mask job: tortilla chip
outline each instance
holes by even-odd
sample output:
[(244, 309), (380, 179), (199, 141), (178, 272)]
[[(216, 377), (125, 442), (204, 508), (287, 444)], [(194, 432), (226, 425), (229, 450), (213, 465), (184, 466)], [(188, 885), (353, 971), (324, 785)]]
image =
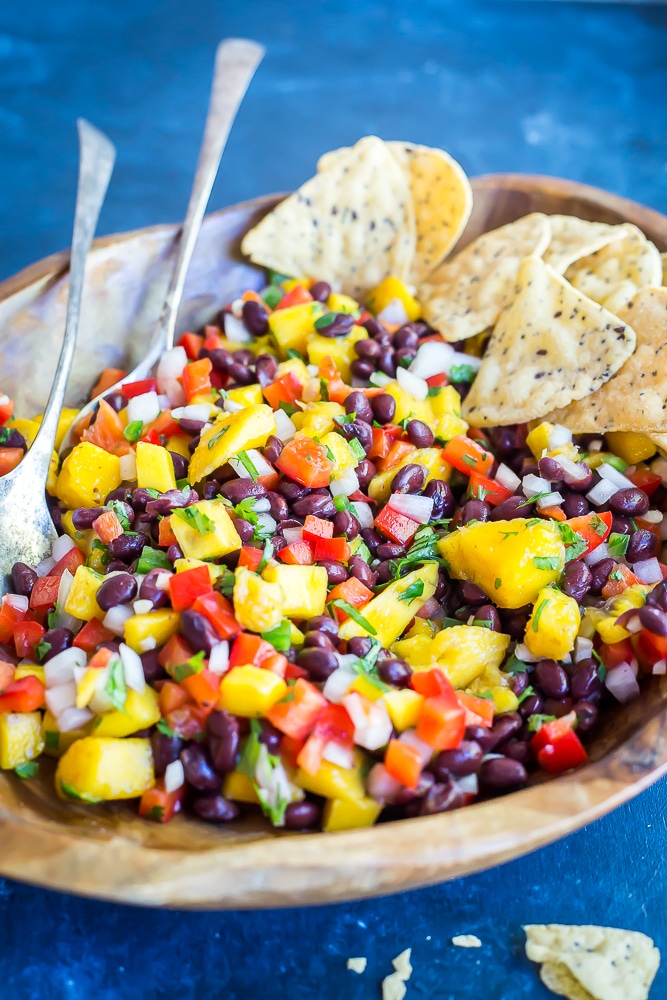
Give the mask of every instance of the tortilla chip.
[[(650, 988), (660, 963), (660, 954), (651, 938), (639, 932), (590, 925), (576, 926), (552, 924), (548, 925), (528, 925), (524, 928), (527, 936), (526, 955), (532, 961), (565, 967), (584, 991), (583, 998), (588, 994), (594, 1000), (647, 1000)], [(580, 1000), (579, 995), (566, 993), (560, 995), (573, 996), (574, 1000)], [(554, 980), (553, 970), (547, 975)], [(559, 977), (559, 981), (564, 983), (566, 977)]]
[(526, 422), (544, 415), (554, 408), (584, 397), (597, 389), (617, 371), (634, 350), (636, 339), (633, 329), (601, 306), (586, 298), (539, 258), (530, 256), (521, 264), (515, 286), (515, 298), (502, 314), (492, 335), (477, 376), (463, 404), (463, 417), (474, 426), (492, 426)]
[(662, 285), (667, 287), (667, 253), (661, 253), (662, 269)]
[(517, 275), (522, 260), (531, 255), (539, 256), (545, 251), (550, 239), (550, 229), (548, 217), (540, 213), (533, 213), (494, 231), (484, 234), (460, 252), (456, 257), (440, 266), (419, 291), (425, 319), (449, 341), (453, 342), (475, 336), (495, 324), (505, 305), (513, 298)]
[(291, 276), (327, 280), (348, 295), (359, 299), (389, 274), (406, 281), (413, 263), (415, 247), (415, 222), (409, 186), (402, 170), (379, 137), (369, 136), (362, 139), (324, 173), (317, 174), (281, 203), (244, 237), (241, 248), (254, 262)]
[(588, 433), (612, 431), (634, 431), (642, 433), (667, 430), (667, 288), (645, 288), (638, 292), (628, 304), (618, 312), (618, 317), (625, 323), (632, 324), (637, 340), (636, 350), (613, 377), (594, 393), (549, 416), (549, 420), (564, 424), (577, 433)]
[(636, 226), (625, 224), (626, 235), (614, 241), (595, 253), (583, 258), (567, 269), (566, 276), (571, 283), (590, 298), (615, 312), (629, 302), (639, 289), (651, 286), (660, 286), (662, 282), (662, 262), (658, 250)]
[(556, 995), (563, 996), (571, 1000), (596, 1000), (587, 990), (585, 990), (565, 965), (554, 962), (545, 962), (540, 969), (540, 977), (545, 986)]
[[(404, 171), (410, 186), (415, 215), (416, 233), (416, 252), (409, 282), (420, 285), (452, 249), (460, 237), (470, 216), (473, 202), (472, 188), (466, 174), (456, 160), (440, 149), (394, 141), (389, 141), (386, 146)], [(337, 163), (347, 150), (336, 150), (323, 155), (318, 162), (318, 172), (325, 172)]]
[(548, 217), (551, 227), (551, 241), (543, 256), (544, 261), (560, 274), (564, 274), (570, 265), (582, 258), (594, 253), (613, 241), (622, 237), (627, 231), (624, 226), (616, 226), (583, 220), (574, 216), (562, 215), (553, 215)]

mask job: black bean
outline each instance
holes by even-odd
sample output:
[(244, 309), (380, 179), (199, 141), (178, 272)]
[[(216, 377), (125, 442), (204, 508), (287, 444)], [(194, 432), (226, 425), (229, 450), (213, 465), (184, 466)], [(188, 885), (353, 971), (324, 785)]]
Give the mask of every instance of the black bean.
[(205, 484), (203, 488), (203, 499), (208, 500), (214, 499), (220, 495), (221, 483), (216, 480), (212, 480)]
[(204, 421), (181, 417), (178, 422), (181, 430), (190, 435), (199, 437), (205, 425), (205, 421)]
[(178, 759), (185, 742), (177, 736), (168, 736), (155, 729), (150, 736), (155, 773), (157, 777), (162, 777), (166, 770), (167, 766)]
[(393, 336), (393, 346), (402, 353), (402, 349), (406, 348), (411, 349), (417, 349), (419, 342), (419, 335), (411, 326), (406, 324), (397, 331)]
[(184, 555), (183, 552), (178, 544), (172, 544), (167, 550), (167, 557), (171, 563), (175, 563), (179, 559), (183, 558)]
[(376, 337), (384, 332), (387, 332), (381, 322), (373, 317), (369, 317), (360, 324), (367, 330), (371, 337)]
[(236, 717), (224, 711), (215, 710), (209, 716), (206, 723), (209, 748), (213, 764), (218, 772), (226, 773), (234, 769), (240, 742), (241, 729), (239, 721)]
[[(109, 504), (113, 501), (118, 500), (130, 503), (136, 511), (139, 508), (135, 507), (133, 500), (134, 494), (139, 491), (124, 487), (118, 487), (107, 495), (105, 499), (105, 504)], [(146, 499), (150, 499), (150, 495), (145, 490), (143, 491), (146, 495)], [(145, 502), (144, 505), (141, 509), (145, 508)]]
[(465, 525), (472, 521), (488, 522), (490, 519), (492, 507), (484, 501), (474, 499), (466, 502), (462, 510), (461, 523)]
[(254, 533), (254, 526), (250, 522), (243, 518), (234, 518), (233, 522), (237, 532), (243, 544), (249, 543), (253, 539)]
[(214, 791), (219, 789), (221, 785), (221, 774), (213, 767), (208, 748), (200, 744), (190, 744), (183, 749), (179, 755), (184, 771), (186, 781), (193, 787), (200, 791)]
[(374, 359), (379, 356), (381, 349), (377, 342), (369, 337), (368, 339), (360, 340), (355, 343), (354, 348), (358, 357), (366, 359)]
[[(155, 498), (146, 488), (136, 488), (131, 494), (131, 498), (130, 502), (135, 512), (144, 512), (148, 503)], [(125, 496), (117, 499), (125, 500)], [(108, 497), (106, 502), (110, 502)]]
[(382, 543), (382, 539), (376, 531), (372, 528), (362, 528), (360, 533), (363, 540), (373, 556), (374, 556), (377, 551), (378, 546)]
[(390, 424), (395, 416), (396, 410), (396, 402), (394, 398), (387, 393), (381, 393), (372, 398), (370, 402), (376, 421), (382, 424)]
[(287, 503), (282, 495), (274, 491), (268, 491), (266, 497), (270, 504), (269, 513), (276, 521), (282, 522), (289, 518), (289, 508)]
[(200, 435), (196, 435), (196, 436), (191, 438), (191, 439), (188, 443), (187, 447), (190, 454), (194, 454), (200, 442)]
[(543, 707), (543, 713), (547, 715), (554, 715), (557, 719), (569, 714), (572, 709), (573, 701), (571, 697), (557, 698), (549, 698), (545, 699)]
[(525, 720), (534, 714), (541, 714), (544, 703), (544, 699), (538, 694), (534, 693), (523, 700), (519, 706), (519, 712)]
[(391, 493), (413, 494), (418, 492), (423, 488), (426, 476), (423, 466), (415, 464), (409, 464), (400, 469), (393, 478), (391, 482)]
[(615, 560), (611, 558), (606, 558), (595, 564), (591, 571), (591, 575), (590, 592), (594, 594), (599, 594), (606, 582), (610, 573), (614, 568), (616, 564)]
[(308, 620), (306, 624), (306, 631), (322, 631), (330, 635), (333, 639), (338, 640), (338, 624), (330, 617), (326, 615), (319, 615)]
[(331, 294), (332, 290), (330, 284), (325, 281), (317, 281), (310, 289), (310, 293), (313, 299), (318, 302), (325, 303)]
[(217, 633), (208, 620), (198, 612), (188, 609), (182, 613), (180, 623), (181, 633), (196, 653), (202, 651), (208, 656), (214, 646), (220, 641)]
[(360, 526), (356, 517), (350, 512), (343, 510), (336, 513), (333, 519), (334, 533), (336, 537), (345, 536), (349, 541), (355, 538), (359, 535)]
[(527, 781), (527, 773), (525, 767), (518, 761), (508, 757), (501, 757), (484, 761), (481, 766), (479, 774), (480, 785), (486, 792), (506, 792), (524, 787)]
[(427, 424), (417, 419), (413, 419), (408, 422), (406, 426), (406, 431), (409, 441), (419, 449), (428, 448), (432, 447), (435, 439), (433, 432)]
[(159, 650), (153, 649), (144, 652), (140, 654), (144, 676), (147, 683), (153, 683), (154, 681), (163, 679), (167, 677), (166, 672), (158, 660)]
[(350, 332), (354, 323), (354, 318), (350, 313), (330, 312), (325, 315), (316, 321), (316, 325), (317, 333), (322, 336), (331, 338), (345, 336)]
[(310, 494), (310, 489), (299, 484), (287, 477), (282, 477), (277, 484), (276, 490), (290, 503), (302, 499)]
[(377, 470), (375, 464), (370, 460), (366, 458), (361, 461), (355, 470), (361, 489), (365, 490), (376, 474)]
[(347, 641), (347, 653), (362, 658), (366, 656), (370, 651), (372, 647), (372, 640), (368, 637), (353, 637)]
[(269, 463), (275, 463), (280, 456), (284, 446), (282, 441), (276, 435), (270, 435), (264, 448), (263, 451), (264, 456)]
[(243, 365), (252, 365), (255, 360), (255, 356), (252, 350), (248, 349), (238, 349), (233, 352), (233, 357), (235, 361)]
[(244, 302), (242, 309), (242, 316), (243, 322), (248, 332), (255, 336), (262, 336), (266, 334), (268, 330), (268, 314), (264, 305), (254, 300), (249, 300)]
[(395, 378), (397, 366), (395, 353), (391, 347), (382, 347), (378, 361), (378, 366), (379, 370), (391, 378)]
[[(351, 361), (350, 369), (352, 376), (362, 381), (367, 381), (374, 372), (375, 370), (375, 364), (367, 358), (358, 358)], [(359, 343), (367, 343), (363, 341)]]
[(95, 520), (99, 518), (104, 511), (102, 508), (86, 508), (82, 507), (74, 510), (72, 514), (72, 524), (75, 529), (80, 530), (86, 530), (91, 528)]
[(517, 712), (508, 712), (497, 716), (489, 733), (492, 743), (493, 748), (500, 746), (518, 733), (522, 725), (522, 716)]
[(331, 651), (317, 648), (308, 648), (301, 651), (298, 656), (298, 665), (307, 670), (311, 680), (318, 682), (324, 682), (338, 667), (338, 661), (335, 654)]
[(492, 604), (485, 604), (475, 610), (474, 616), (476, 622), (480, 621), (485, 622), (490, 622), (490, 629), (498, 632), (502, 631), (502, 624), (498, 610)]
[(548, 456), (544, 456), (538, 460), (538, 467), (539, 475), (551, 483), (557, 483), (563, 479), (563, 469), (556, 460)]
[(351, 423), (342, 425), (340, 428), (343, 437), (348, 441), (355, 439), (360, 443), (365, 452), (369, 451), (373, 442), (373, 433), (370, 424), (360, 420), (356, 420)]
[(406, 555), (406, 550), (405, 546), (394, 543), (383, 543), (377, 547), (376, 556), (381, 560), (387, 560), (404, 558)]
[(260, 482), (254, 483), (252, 479), (244, 478), (240, 478), (230, 480), (222, 484), (219, 488), (220, 494), (235, 505), (250, 497), (259, 498), (265, 497), (267, 492), (265, 487)]
[(234, 382), (240, 386), (249, 385), (256, 381), (255, 375), (246, 365), (233, 361), (227, 368), (227, 373)]
[(525, 497), (519, 496), (511, 496), (493, 509), (490, 516), (490, 521), (509, 520), (517, 518), (530, 518), (534, 508), (532, 504), (527, 504)]
[(270, 540), (274, 548), (274, 554), (279, 552), (286, 547), (288, 543), (285, 538), (280, 535), (274, 535)]
[(131, 574), (125, 572), (112, 577), (107, 578), (97, 591), (96, 600), (102, 611), (109, 611), (112, 607), (128, 603), (136, 597), (138, 588), (137, 582)]
[(506, 757), (519, 762), (525, 767), (533, 764), (534, 754), (529, 742), (522, 740), (515, 739), (507, 742), (502, 749), (502, 754)]
[(335, 506), (330, 496), (319, 494), (312, 494), (296, 501), (292, 505), (292, 511), (298, 517), (305, 517), (309, 515), (317, 516), (324, 519), (333, 517), (336, 512)]
[(370, 589), (374, 587), (377, 581), (377, 576), (365, 561), (359, 556), (355, 555), (350, 558), (349, 566), (350, 574), (357, 579), (363, 584)]
[(277, 360), (272, 355), (266, 354), (262, 354), (257, 357), (255, 366), (255, 370), (258, 382), (262, 387), (266, 387), (272, 383), (276, 376), (278, 364)]
[(589, 701), (583, 700), (574, 704), (573, 708), (576, 714), (578, 723), (577, 728), (578, 732), (582, 733), (589, 732), (593, 727), (597, 720), (599, 712), (598, 707)]
[(123, 534), (111, 540), (108, 545), (108, 554), (113, 559), (118, 559), (125, 563), (130, 563), (139, 557), (147, 543), (146, 537), (141, 531), (135, 535)]
[(50, 645), (50, 649), (42, 655), (41, 662), (46, 663), (58, 654), (71, 647), (74, 639), (73, 633), (69, 629), (62, 627), (58, 627), (47, 630), (42, 637), (41, 642)]
[(485, 604), (488, 599), (484, 591), (477, 585), (473, 581), (461, 581), (458, 586), (461, 599), (466, 605), (481, 606)]
[(329, 587), (335, 586), (347, 580), (348, 574), (347, 570), (343, 564), (334, 560), (325, 559), (321, 559), (318, 564), (326, 569)]
[(503, 632), (510, 635), (515, 640), (522, 640), (531, 609), (527, 611), (525, 609), (507, 610), (502, 609), (501, 616), (503, 624)]
[(454, 514), (456, 507), (456, 501), (453, 492), (447, 483), (439, 479), (432, 479), (423, 489), (423, 495), (434, 500), (431, 516), (431, 520), (438, 520), (450, 517)]
[(355, 418), (366, 423), (371, 424), (374, 418), (373, 411), (367, 398), (362, 391), (353, 391), (346, 397), (344, 405), (345, 411), (348, 415), (355, 414)]
[(334, 646), (331, 636), (322, 630), (312, 630), (305, 633), (304, 639), (303, 648), (319, 648), (333, 650)]
[(621, 515), (615, 514), (612, 519), (611, 532), (621, 534), (628, 535), (632, 533), (633, 529), (632, 522), (627, 518)]
[(115, 391), (104, 396), (104, 400), (117, 412), (119, 412), (127, 406), (127, 399), (123, 393), (119, 391)]
[(567, 694), (569, 687), (569, 680), (567, 674), (563, 669), (556, 661), (549, 659), (544, 659), (537, 662), (534, 671), (534, 681), (540, 688), (543, 694), (548, 698), (560, 698)]
[(434, 815), (461, 807), (464, 803), (464, 794), (454, 780), (450, 777), (449, 781), (437, 782), (430, 789), (422, 801), (419, 811), (420, 816)]
[(641, 516), (647, 512), (649, 508), (649, 497), (644, 491), (636, 487), (618, 490), (609, 500), (609, 507), (614, 512), (632, 517)]
[(654, 533), (647, 529), (639, 528), (630, 536), (626, 552), (626, 558), (629, 563), (634, 563), (651, 558), (657, 554), (660, 546), (659, 540)]
[(116, 572), (127, 572), (128, 567), (125, 563), (119, 560), (111, 560), (106, 566), (104, 571), (107, 576)]
[(394, 800), (394, 804), (404, 804), (411, 803), (419, 809), (419, 800), (424, 798), (435, 784), (435, 779), (433, 775), (430, 771), (424, 770), (419, 777), (417, 785), (415, 788), (402, 787), (395, 795)]
[(308, 800), (304, 800), (299, 802), (292, 802), (287, 805), (284, 818), (286, 829), (295, 830), (308, 829), (316, 826), (319, 824), (321, 812), (320, 807), (314, 802)]
[(216, 795), (201, 795), (196, 797), (192, 803), (193, 810), (202, 821), (213, 823), (225, 823), (233, 821), (240, 816), (240, 807), (234, 802), (220, 794)]
[(561, 583), (561, 588), (565, 594), (571, 597), (580, 603), (588, 592), (590, 588), (592, 580), (592, 574), (590, 569), (584, 562), (576, 560), (571, 560), (565, 567)]
[(656, 607), (645, 605), (639, 609), (639, 616), (642, 626), (653, 634), (662, 637), (667, 637), (667, 613)]
[(378, 584), (384, 584), (390, 582), (394, 577), (394, 565), (392, 560), (383, 560), (376, 565), (375, 571), (377, 575), (377, 580)]
[(662, 610), (667, 611), (667, 580), (662, 580), (646, 596), (646, 603), (652, 606), (660, 607)]
[(16, 562), (12, 568), (11, 574), (13, 591), (18, 595), (26, 597), (30, 597), (34, 585), (39, 575), (29, 566), (21, 562)]
[(563, 501), (562, 509), (567, 518), (572, 518), (585, 515), (589, 512), (590, 508), (588, 500), (583, 496), (577, 493), (568, 492)]
[(571, 694), (575, 701), (599, 701), (603, 691), (603, 685), (600, 679), (597, 664), (592, 658), (584, 658), (574, 665), (570, 679)]
[(155, 581), (159, 574), (165, 574), (165, 569), (151, 569), (142, 582), (139, 591), (139, 598), (142, 600), (150, 600), (155, 608), (163, 607), (167, 602), (169, 595), (169, 591), (158, 588)]
[(406, 661), (398, 658), (389, 658), (379, 662), (378, 667), (378, 675), (383, 682), (398, 688), (405, 688), (409, 686), (412, 674), (412, 670)]
[(434, 596), (440, 603), (447, 604), (451, 601), (453, 593), (453, 585), (445, 573), (441, 568), (438, 572), (438, 578), (435, 591)]
[(229, 365), (233, 363), (233, 357), (230, 352), (223, 348), (214, 348), (209, 351), (208, 354), (213, 366), (213, 370), (220, 374), (227, 374)]
[(189, 462), (185, 457), (174, 451), (169, 451), (173, 464), (175, 477), (177, 480), (185, 478), (187, 475)]
[(27, 451), (27, 442), (24, 436), (15, 429), (5, 428), (4, 429), (7, 433), (5, 438), (2, 443), (4, 448), (20, 448)]
[(429, 766), (437, 781), (445, 780), (447, 774), (462, 777), (478, 773), (484, 754), (478, 743), (468, 740), (463, 740), (457, 748), (440, 752)]
[(146, 515), (165, 516), (176, 509), (182, 509), (194, 502), (198, 501), (199, 497), (197, 493), (189, 488), (183, 490), (176, 489), (167, 491), (157, 498), (146, 503)]

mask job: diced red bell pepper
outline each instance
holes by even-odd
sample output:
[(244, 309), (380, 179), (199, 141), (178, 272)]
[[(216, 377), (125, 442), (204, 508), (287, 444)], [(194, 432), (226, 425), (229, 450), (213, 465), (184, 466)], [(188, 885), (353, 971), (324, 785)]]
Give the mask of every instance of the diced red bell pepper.
[(328, 456), (324, 447), (305, 435), (298, 435), (283, 448), (275, 463), (276, 467), (285, 475), (310, 488), (317, 488), (329, 485), (334, 464)]
[(285, 679), (287, 671), (288, 663), (287, 657), (276, 650), (273, 655), (269, 655), (262, 661), (261, 665), (262, 669), (268, 670)]
[(163, 681), (159, 693), (159, 705), (162, 715), (166, 718), (169, 714), (185, 705), (188, 700), (188, 695), (184, 688), (179, 684), (171, 680)]
[(140, 817), (157, 823), (167, 823), (181, 810), (187, 787), (185, 783), (178, 788), (170, 792), (165, 791), (163, 779), (158, 779), (156, 785), (143, 793), (139, 804), (138, 813)]
[(384, 535), (398, 544), (407, 545), (413, 538), (420, 527), (420, 523), (394, 510), (386, 505), (381, 512), (376, 516), (374, 524)]
[(419, 752), (413, 747), (396, 739), (391, 739), (389, 743), (385, 754), (384, 765), (388, 773), (407, 788), (413, 789), (417, 787), (422, 769), (422, 764)]
[(96, 651), (88, 663), (88, 668), (95, 669), (103, 669), (108, 665), (113, 655), (112, 651), (106, 647), (102, 647)]
[(576, 713), (571, 712), (566, 715), (552, 720), (542, 725), (531, 738), (531, 745), (534, 750), (538, 751), (549, 744), (555, 744), (564, 736), (571, 731), (576, 723)]
[(323, 734), (319, 733), (314, 730), (305, 742), (298, 754), (296, 760), (296, 765), (310, 775), (315, 775), (318, 771), (322, 763), (323, 753), (327, 740)]
[(187, 693), (189, 698), (203, 711), (209, 713), (215, 709), (219, 698), (221, 676), (205, 668), (204, 669), (183, 679), (180, 683)]
[(73, 643), (75, 647), (80, 648), (89, 653), (93, 653), (96, 648), (103, 642), (110, 641), (116, 637), (112, 632), (105, 627), (99, 619), (93, 618), (87, 622), (75, 637)]
[(169, 579), (169, 590), (171, 603), (174, 610), (179, 611), (190, 609), (198, 597), (213, 592), (208, 566), (198, 566), (181, 572), (172, 574)]
[(34, 621), (23, 621), (15, 625), (13, 635), (16, 652), (19, 657), (24, 658), (35, 658), (35, 648), (39, 643), (46, 630), (42, 625)]
[(158, 542), (159, 546), (167, 548), (172, 545), (178, 543), (177, 538), (173, 531), (171, 524), (171, 516), (165, 516), (158, 522)]
[(271, 644), (257, 635), (241, 631), (236, 637), (230, 651), (229, 668), (244, 665), (251, 665), (262, 667), (266, 659), (273, 656), (277, 652)]
[(185, 663), (194, 655), (192, 649), (183, 637), (179, 635), (173, 635), (162, 648), (158, 654), (158, 661), (161, 666), (168, 670), (173, 670), (177, 665)]
[(538, 506), (538, 512), (544, 517), (560, 522), (566, 521), (566, 514), (559, 505)]
[(9, 662), (0, 660), (0, 693), (4, 692), (6, 689), (13, 681), (15, 673), (15, 665)]
[(274, 311), (291, 307), (313, 301), (313, 298), (309, 291), (301, 284), (297, 284), (284, 295), (274, 308)]
[(308, 541), (316, 542), (321, 538), (332, 538), (334, 529), (332, 522), (311, 515), (307, 515), (304, 522), (302, 537)]
[(277, 554), (279, 560), (289, 565), (313, 565), (315, 560), (313, 549), (311, 543), (303, 539), (290, 543), (281, 549)]
[(1, 394), (2, 398), (7, 401), (0, 402), (0, 424), (4, 425), (11, 417), (14, 411), (14, 401), (5, 394)]
[(442, 456), (452, 467), (469, 476), (474, 472), (481, 476), (487, 476), (494, 463), (494, 455), (477, 442), (466, 436), (456, 436), (448, 442), (443, 450)]
[(178, 341), (178, 346), (183, 347), (189, 360), (194, 361), (198, 360), (200, 351), (204, 344), (204, 337), (190, 332), (185, 332)]
[(374, 427), (372, 431), (373, 438), (371, 446), (367, 454), (368, 458), (373, 460), (386, 458), (390, 451), (393, 444), (402, 434), (402, 429), (395, 425), (386, 425), (380, 428)]
[(333, 607), (331, 602), (338, 600), (342, 600), (358, 610), (364, 607), (374, 596), (373, 591), (368, 588), (355, 577), (351, 577), (342, 583), (335, 586), (328, 594), (327, 601), (331, 608), (332, 606), (339, 624), (349, 617), (340, 607)]
[(35, 609), (48, 608), (56, 603), (60, 582), (59, 577), (50, 576), (38, 578), (35, 582), (30, 597), (30, 608)]
[(322, 380), (326, 385), (326, 395), (330, 401), (343, 404), (345, 400), (352, 390), (343, 381), (336, 365), (330, 356), (325, 356), (320, 363), (318, 370), (318, 376), (322, 385)]
[(258, 567), (262, 560), (264, 554), (262, 549), (256, 547), (244, 545), (241, 549), (239, 557), (238, 566), (246, 567), (256, 573)]
[(193, 703), (185, 703), (169, 712), (163, 714), (167, 724), (175, 734), (185, 739), (194, 739), (205, 731), (207, 718), (209, 713), (201, 709)]
[(569, 519), (564, 522), (587, 543), (586, 552), (582, 553), (582, 557), (597, 548), (607, 537), (611, 530), (613, 516), (611, 512), (601, 512), (600, 514), (592, 513)]
[(392, 444), (386, 456), (382, 458), (378, 458), (376, 462), (378, 470), (382, 471), (386, 471), (397, 466), (405, 460), (412, 452), (416, 450), (416, 446), (405, 440), (395, 440)]
[(332, 560), (343, 563), (347, 563), (350, 558), (350, 546), (345, 537), (337, 537), (335, 538), (321, 538), (316, 542), (314, 555), (315, 563), (324, 560)]
[(145, 428), (141, 437), (141, 441), (161, 446), (165, 446), (169, 437), (173, 436), (186, 437), (185, 433), (181, 429), (179, 423), (173, 419), (170, 411), (164, 411), (149, 425)]
[(306, 739), (296, 739), (285, 734), (282, 739), (280, 751), (283, 762), (294, 770), (297, 770), (297, 759)]
[(465, 710), (459, 703), (454, 692), (453, 696), (442, 694), (435, 697), (427, 697), (420, 707), (417, 724), (417, 736), (436, 750), (446, 750), (458, 747), (463, 738), (465, 730)]
[(637, 487), (643, 490), (648, 496), (652, 496), (653, 494), (661, 484), (662, 480), (660, 476), (646, 467), (645, 469), (638, 469), (631, 473), (624, 473), (633, 483)]
[(552, 774), (556, 774), (574, 768), (588, 761), (588, 755), (575, 731), (571, 729), (554, 744), (548, 744), (538, 751), (537, 757), (540, 767)]
[(262, 389), (263, 394), (267, 402), (274, 410), (278, 409), (281, 402), (290, 405), (294, 405), (301, 397), (303, 386), (301, 382), (294, 372), (289, 371)]
[[(431, 388), (436, 388), (448, 385), (448, 376), (444, 373), (438, 373), (425, 379), (430, 389)], [(432, 339), (433, 338), (427, 337), (422, 342)]]
[(443, 671), (438, 668), (434, 668), (426, 671), (414, 671), (410, 678), (411, 688), (426, 698), (431, 697), (435, 697), (443, 694), (451, 697), (454, 692), (453, 686)]
[(123, 533), (123, 528), (118, 517), (114, 511), (104, 511), (93, 523), (92, 527), (104, 544), (107, 545), (116, 538), (120, 537)]
[(470, 475), (468, 492), (473, 497), (477, 499), (483, 499), (493, 506), (497, 506), (513, 495), (512, 491), (503, 486), (495, 480), (473, 471)]
[[(644, 671), (650, 673), (654, 664), (660, 660), (667, 658), (667, 638), (658, 636), (644, 629), (632, 637), (631, 649), (633, 649)], [(602, 646), (599, 651), (601, 657), (607, 666), (613, 668), (616, 664), (607, 664), (607, 652), (612, 646)], [(628, 662), (631, 657), (626, 657)]]
[(35, 711), (44, 705), (44, 699), (45, 687), (37, 677), (30, 675), (14, 681), (8, 686), (0, 697), (0, 712), (13, 712), (22, 713)]
[(75, 545), (59, 560), (51, 571), (50, 575), (60, 579), (66, 570), (74, 576), (78, 567), (85, 563), (85, 557), (82, 551)]
[(643, 581), (638, 577), (626, 566), (622, 564), (617, 564), (613, 569), (601, 591), (602, 596), (607, 599), (617, 596), (630, 586), (636, 584), (642, 584)]
[(210, 392), (211, 386), (210, 375), (212, 371), (212, 363), (209, 357), (204, 358), (191, 362), (184, 367), (182, 374), (182, 383), (185, 394), (188, 401), (199, 394)]
[[(601, 644), (598, 651), (601, 659), (607, 669), (613, 669), (623, 662), (630, 662), (633, 655), (633, 645), (630, 638), (626, 638), (615, 643)], [(662, 642), (667, 651), (667, 639), (663, 639)], [(659, 655), (658, 659), (667, 653)]]
[(27, 610), (23, 611), (13, 606), (7, 594), (2, 600), (0, 607), (0, 642), (7, 643), (11, 641), (14, 635), (14, 631), (16, 624), (24, 621), (27, 615)]
[(291, 662), (288, 662), (285, 671), (284, 680), (295, 679), (293, 680), (301, 679), (307, 679), (309, 675), (308, 671)]
[(124, 383), (122, 387), (122, 393), (128, 400), (135, 397), (151, 391), (157, 391), (157, 383), (155, 378), (149, 378), (129, 383)]
[(492, 728), (494, 717), (494, 702), (491, 698), (487, 699), (467, 694), (461, 691), (457, 691), (457, 698), (459, 702), (465, 710), (465, 726), (479, 726), (485, 728)]
[(214, 628), (222, 641), (236, 635), (241, 631), (241, 627), (235, 617), (231, 603), (222, 595), (215, 591), (200, 595), (193, 604), (193, 610), (203, 615)]
[(208, 351), (209, 350), (224, 348), (225, 341), (218, 326), (210, 325), (206, 325), (204, 328), (204, 345)]
[(313, 728), (317, 720), (328, 705), (326, 698), (314, 685), (305, 679), (298, 678), (288, 695), (289, 700), (284, 699), (271, 707), (267, 713), (268, 720), (284, 734), (297, 740), (305, 740)]

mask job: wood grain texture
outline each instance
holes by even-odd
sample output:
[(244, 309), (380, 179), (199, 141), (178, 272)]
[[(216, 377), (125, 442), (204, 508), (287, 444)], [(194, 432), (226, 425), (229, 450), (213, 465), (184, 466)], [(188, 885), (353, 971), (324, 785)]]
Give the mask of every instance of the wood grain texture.
[[(667, 771), (667, 678), (654, 678), (640, 700), (608, 713), (603, 731), (591, 747), (591, 762), (579, 771), (548, 781), (541, 780), (519, 793), (438, 816), (399, 822), (347, 833), (294, 835), (270, 832), (259, 818), (216, 829), (180, 816), (164, 828), (138, 820), (131, 805), (78, 806), (61, 803), (52, 791), (53, 766), (45, 760), (38, 778), (26, 783), (11, 774), (0, 774), (0, 874), (55, 889), (136, 904), (188, 908), (242, 908), (321, 903), (366, 897), (429, 885), (496, 865), (545, 845), (599, 817), (640, 792)], [(634, 203), (577, 183), (542, 177), (499, 175), (474, 180), (475, 208), (464, 240), (533, 211), (576, 214), (595, 221), (636, 223), (663, 251), (667, 246), (667, 218)], [(98, 240), (90, 265), (91, 324), (87, 333), (94, 341), (103, 305), (105, 334), (121, 355), (132, 350), (127, 334), (129, 292), (109, 298), (106, 284), (111, 270), (120, 289), (134, 290), (134, 303), (147, 298), (136, 294), (150, 278), (163, 273), (176, 227), (160, 227)], [(239, 236), (278, 199), (275, 195), (209, 216), (193, 262), (183, 315), (207, 319), (254, 275), (238, 258)], [(58, 253), (0, 285), (0, 319), (10, 326), (17, 376), (35, 372), (35, 349), (29, 338), (38, 316), (41, 332), (57, 344), (68, 255)], [(80, 359), (79, 379), (98, 374)], [(0, 343), (3, 354), (10, 348), (6, 334)], [(28, 337), (22, 355), (20, 339)]]

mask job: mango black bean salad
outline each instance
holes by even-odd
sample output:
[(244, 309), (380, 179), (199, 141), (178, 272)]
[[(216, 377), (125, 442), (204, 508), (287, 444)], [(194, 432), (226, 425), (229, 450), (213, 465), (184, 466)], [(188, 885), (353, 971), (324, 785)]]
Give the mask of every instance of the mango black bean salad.
[[(612, 705), (638, 697), (644, 677), (667, 672), (667, 567), (661, 560), (667, 465), (649, 439), (633, 432), (573, 436), (566, 426), (545, 420), (480, 429), (463, 420), (462, 407), (480, 368), (481, 341), (448, 343), (422, 317), (420, 305), (400, 278), (387, 277), (360, 302), (320, 281), (290, 279), (272, 272), (262, 293), (247, 291), (201, 331), (187, 334), (161, 357), (155, 376), (106, 394), (48, 487), (59, 535), (50, 558), (33, 567), (17, 563), (0, 609), (0, 765), (29, 780), (43, 755), (56, 758), (56, 794), (81, 804), (133, 798), (145, 820), (163, 823), (185, 810), (212, 824), (229, 822), (250, 810), (261, 810), (275, 827), (337, 831), (400, 818), (435, 814), (524, 787), (538, 771), (557, 774), (587, 762), (586, 744)], [(33, 438), (39, 421), (16, 418), (5, 400), (2, 459), (11, 464)], [(93, 392), (117, 382), (119, 373), (107, 370)], [(64, 411), (59, 434), (64, 435), (75, 411)]]

